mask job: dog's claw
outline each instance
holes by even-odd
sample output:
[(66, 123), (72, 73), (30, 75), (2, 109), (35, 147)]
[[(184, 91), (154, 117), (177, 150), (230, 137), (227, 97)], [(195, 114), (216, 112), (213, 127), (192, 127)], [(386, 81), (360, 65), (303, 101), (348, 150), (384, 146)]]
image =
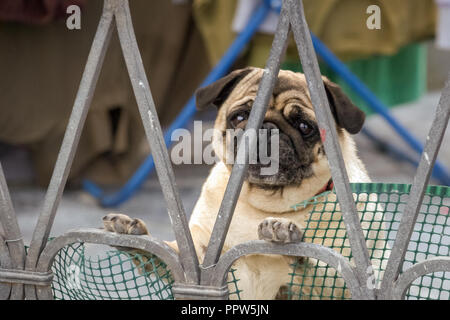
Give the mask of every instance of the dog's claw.
[(289, 243), (298, 242), (302, 241), (303, 234), (297, 226), (289, 220), (284, 218), (267, 218), (259, 224), (258, 229), (258, 236), (260, 240), (262, 240), (279, 243)]

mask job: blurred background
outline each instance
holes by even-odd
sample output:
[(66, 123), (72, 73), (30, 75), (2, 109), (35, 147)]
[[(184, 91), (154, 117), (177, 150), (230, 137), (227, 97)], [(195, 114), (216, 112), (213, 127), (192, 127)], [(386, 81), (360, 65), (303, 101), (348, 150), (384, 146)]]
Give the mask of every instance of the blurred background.
[[(0, 0), (0, 132), (0, 158), (26, 243), (30, 240), (56, 160), (103, 6), (103, 0)], [(305, 13), (310, 29), (344, 65), (368, 87), (393, 118), (421, 143), (425, 141), (445, 82), (450, 71), (450, 0), (304, 0)], [(149, 171), (142, 186), (113, 208), (106, 208), (101, 199), (101, 194), (109, 194), (121, 189), (150, 154), (117, 36), (114, 34), (106, 57), (52, 233), (56, 235), (75, 227), (100, 227), (103, 215), (114, 210), (148, 221), (152, 234), (163, 239), (173, 239), (163, 197), (155, 171)], [(180, 114), (194, 92), (213, 68), (219, 63), (236, 38), (246, 32), (253, 15), (264, 2), (260, 0), (130, 0), (131, 13), (140, 50), (162, 126), (166, 130)], [(355, 136), (359, 154), (374, 182), (411, 183), (419, 156), (388, 123), (327, 61), (319, 59), (322, 73), (340, 85), (352, 99), (367, 114), (366, 131)], [(276, 10), (269, 10), (251, 36), (235, 54), (228, 71), (249, 65), (264, 67), (271, 45), (278, 15)], [(211, 166), (194, 164), (174, 166), (177, 183), (187, 214), (191, 213)], [(210, 109), (184, 119), (184, 127), (192, 129), (192, 120), (203, 120), (203, 130), (211, 127), (217, 111)], [(74, 4), (81, 8), (81, 29), (69, 30), (66, 25), (67, 7)], [(302, 71), (292, 38), (281, 68)], [(439, 155), (440, 164), (450, 169), (450, 141), (448, 131)], [(370, 29), (366, 21), (375, 13), (367, 13), (367, 7), (378, 5), (380, 29)], [(448, 184), (436, 175), (431, 184)], [(86, 186), (94, 184), (101, 191), (100, 196)]]

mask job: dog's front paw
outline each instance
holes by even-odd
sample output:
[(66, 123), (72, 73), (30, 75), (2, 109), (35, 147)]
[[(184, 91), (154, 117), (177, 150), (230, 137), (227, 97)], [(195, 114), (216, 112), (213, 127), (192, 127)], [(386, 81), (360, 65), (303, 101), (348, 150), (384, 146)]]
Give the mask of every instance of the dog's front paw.
[[(112, 232), (123, 234), (138, 235), (149, 235), (146, 225), (142, 220), (137, 218), (133, 219), (126, 215), (117, 213), (111, 213), (103, 217), (103, 223), (106, 230)], [(132, 261), (136, 266), (141, 274), (147, 273), (153, 271), (154, 264), (148, 262), (151, 258), (155, 261), (159, 261), (159, 258), (147, 252), (133, 248), (114, 246), (117, 249), (129, 253), (132, 257)], [(163, 272), (161, 270), (157, 272)]]
[(262, 240), (279, 243), (286, 243), (299, 242), (303, 239), (303, 234), (299, 228), (293, 223), (289, 220), (284, 218), (267, 218), (259, 224), (258, 231), (258, 236), (260, 240)]
[(103, 217), (103, 223), (106, 230), (112, 232), (123, 234), (144, 235), (149, 234), (146, 226), (144, 222), (140, 219), (133, 219), (123, 214), (111, 213)]

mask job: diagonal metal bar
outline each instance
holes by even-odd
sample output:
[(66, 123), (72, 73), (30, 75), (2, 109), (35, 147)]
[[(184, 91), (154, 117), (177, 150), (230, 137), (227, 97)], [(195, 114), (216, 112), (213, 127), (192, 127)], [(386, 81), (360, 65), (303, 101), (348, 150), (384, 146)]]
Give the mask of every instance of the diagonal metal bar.
[(326, 137), (324, 145), (334, 183), (347, 231), (357, 271), (361, 286), (365, 289), (368, 299), (375, 299), (375, 293), (366, 286), (367, 280), (373, 275), (369, 254), (349, 183), (347, 172), (338, 140), (335, 123), (330, 109), (328, 100), (321, 76), (320, 71), (307, 24), (304, 14), (302, 1), (296, 0), (284, 0), (289, 6), (289, 11), (291, 26), (297, 46), (300, 58), (307, 81), (312, 102), (318, 123), (320, 128), (326, 130)]
[[(36, 266), (40, 253), (47, 243), (49, 235), (56, 213), (67, 179), (78, 144), (88, 111), (95, 89), (99, 75), (110, 40), (114, 25), (113, 7), (110, 0), (106, 0), (100, 22), (92, 45), (69, 121), (48, 189), (45, 198), (42, 210), (35, 229), (33, 235), (25, 266), (27, 270), (33, 271)], [(34, 290), (33, 286), (26, 286), (26, 291), (27, 297), (31, 299), (35, 298)]]
[(119, 37), (132, 85), (136, 98), (146, 135), (151, 148), (158, 176), (167, 205), (169, 214), (179, 249), (182, 263), (186, 273), (187, 281), (191, 283), (198, 283), (200, 276), (198, 259), (190, 232), (186, 215), (176, 185), (173, 171), (166, 146), (147, 78), (135, 36), (130, 13), (128, 0), (115, 0), (117, 4), (117, 10), (115, 14)]
[[(250, 152), (256, 148), (256, 139), (250, 139), (248, 146), (242, 138), (238, 151), (237, 159), (245, 159), (245, 163), (235, 163), (233, 167), (225, 193), (217, 217), (203, 262), (204, 276), (202, 274), (202, 284), (208, 284), (210, 276), (208, 276), (213, 270), (212, 266), (216, 264), (220, 256), (242, 186), (245, 174), (248, 168), (248, 161)], [(280, 61), (285, 52), (287, 44), (287, 40), (289, 32), (289, 21), (287, 9), (283, 8), (281, 12), (271, 51), (259, 87), (247, 125), (245, 130), (257, 130), (261, 127), (278, 75), (280, 67)]]
[[(15, 269), (23, 269), (25, 262), (25, 250), (22, 235), (12, 203), (3, 170), (0, 163), (0, 224), (2, 225), (4, 232), (5, 240), (10, 256), (12, 267)], [(18, 284), (12, 286), (11, 299), (14, 300), (18, 300), (23, 298), (23, 285)]]
[(390, 299), (393, 285), (399, 275), (410, 240), (420, 209), (428, 182), (433, 169), (448, 123), (450, 115), (450, 74), (440, 99), (430, 131), (427, 137), (423, 153), (412, 185), (407, 204), (403, 213), (396, 239), (394, 243), (382, 282), (381, 289), (383, 299)]

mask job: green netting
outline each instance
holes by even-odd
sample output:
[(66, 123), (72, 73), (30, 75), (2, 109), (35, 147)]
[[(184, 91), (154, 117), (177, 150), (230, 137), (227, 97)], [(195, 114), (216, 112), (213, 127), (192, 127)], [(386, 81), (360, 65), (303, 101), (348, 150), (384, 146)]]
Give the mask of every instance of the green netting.
[(173, 299), (171, 287), (173, 281), (169, 271), (164, 263), (156, 257), (137, 254), (131, 255), (127, 253), (115, 250), (107, 251), (104, 255), (90, 256), (85, 253), (86, 246), (80, 242), (67, 246), (59, 251), (52, 268), (54, 275), (52, 286), (54, 298), (60, 300), (92, 300), (115, 299), (164, 300)]
[[(171, 287), (173, 281), (165, 264), (153, 255), (133, 255), (113, 249), (101, 254), (88, 255), (84, 244), (78, 243), (63, 248), (58, 254), (52, 267), (55, 276), (52, 287), (55, 299), (95, 300), (100, 299), (173, 299)], [(379, 283), (395, 238), (410, 189), (410, 185), (396, 184), (377, 184), (351, 184), (364, 231), (377, 278), (373, 282), (374, 287)], [(428, 187), (406, 255), (403, 270), (416, 263), (435, 256), (449, 256), (450, 238), (450, 187)], [(281, 296), (290, 299), (347, 299), (351, 298), (343, 280), (337, 271), (320, 261), (309, 258), (302, 258), (292, 264), (289, 283)], [(306, 210), (307, 214), (304, 241), (324, 244), (340, 252), (351, 260), (351, 251), (346, 234), (345, 227), (334, 192), (327, 192), (295, 206), (296, 210)], [(417, 279), (407, 292), (407, 299), (450, 299), (450, 272), (436, 272)], [(235, 276), (235, 268), (229, 270), (228, 283), (231, 298), (240, 299), (239, 280)]]
[[(59, 251), (52, 266), (54, 276), (52, 284), (53, 296), (57, 300), (173, 300), (172, 289), (173, 280), (165, 263), (153, 255), (133, 254), (116, 250), (110, 250), (102, 254), (92, 256), (86, 253), (86, 244), (76, 243), (67, 246)], [(230, 290), (229, 297), (239, 301), (241, 292), (237, 286), (238, 279), (235, 278), (235, 269), (230, 268), (228, 285)]]
[[(399, 184), (351, 184), (357, 205), (375, 273), (377, 279), (372, 279), (372, 286), (377, 287), (384, 271), (400, 222), (401, 214), (404, 210), (411, 186)], [(449, 213), (450, 199), (450, 188), (446, 187), (433, 186), (428, 188), (406, 253), (403, 271), (416, 263), (437, 256), (449, 256), (450, 236), (450, 217)], [(313, 208), (307, 220), (303, 241), (324, 244), (336, 250), (351, 259), (352, 255), (345, 228), (335, 194), (328, 192), (301, 204), (295, 205), (296, 210), (309, 206)], [(291, 299), (346, 299), (351, 298), (343, 280), (334, 269), (322, 262), (314, 259), (306, 259), (292, 264), (291, 280), (287, 287), (287, 296)], [(450, 272), (438, 272), (427, 275), (416, 280), (406, 294), (406, 299), (449, 299), (450, 287)]]

